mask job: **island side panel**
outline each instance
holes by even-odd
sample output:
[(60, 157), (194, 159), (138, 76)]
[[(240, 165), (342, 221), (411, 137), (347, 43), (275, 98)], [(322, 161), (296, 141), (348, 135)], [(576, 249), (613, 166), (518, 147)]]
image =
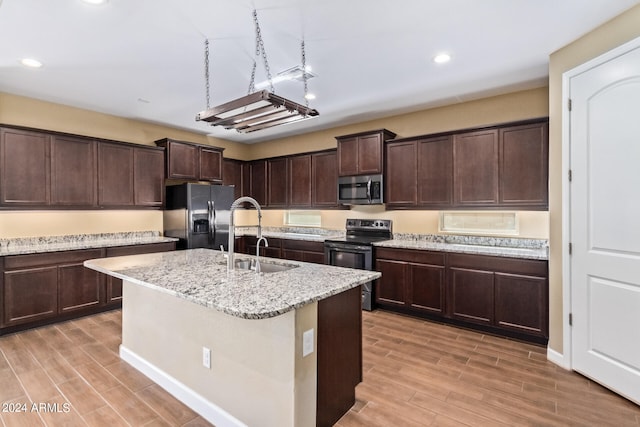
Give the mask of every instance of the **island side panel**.
[(355, 388), (362, 380), (362, 313), (361, 304), (362, 299), (361, 286), (351, 289), (318, 302), (318, 352), (317, 427), (333, 426), (355, 403)]
[[(238, 318), (125, 280), (123, 306), (123, 339), (121, 354), (125, 360), (133, 354), (153, 367), (154, 372), (167, 376), (179, 384), (176, 390), (167, 390), (216, 425), (305, 426), (315, 425), (315, 414), (296, 409), (296, 405), (309, 405), (308, 400), (315, 402), (315, 380), (316, 370), (315, 355), (301, 363), (296, 362), (297, 355), (301, 353), (301, 336), (297, 339), (296, 318), (305, 319), (297, 329), (315, 328), (315, 304), (303, 308), (312, 312), (296, 315), (296, 310), (269, 319), (253, 320)], [(202, 366), (202, 347), (211, 348), (211, 370)], [(206, 403), (199, 406), (183, 399), (187, 389), (186, 397), (200, 396)], [(166, 388), (164, 384), (152, 377), (157, 382)]]

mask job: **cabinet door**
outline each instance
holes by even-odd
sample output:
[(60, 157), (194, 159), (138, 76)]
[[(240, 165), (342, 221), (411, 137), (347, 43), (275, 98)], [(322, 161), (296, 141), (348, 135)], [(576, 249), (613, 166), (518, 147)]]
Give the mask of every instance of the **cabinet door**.
[(199, 179), (205, 181), (221, 182), (223, 180), (222, 153), (220, 150), (201, 147), (199, 149)]
[(251, 161), (250, 170), (250, 195), (262, 206), (266, 206), (267, 196), (267, 164), (266, 160)]
[(58, 311), (58, 287), (57, 266), (25, 269), (4, 272), (3, 281), (3, 310), (2, 327), (17, 325), (54, 317)]
[(134, 203), (134, 178), (133, 147), (122, 145), (106, 143), (99, 144), (98, 171), (98, 203), (102, 206), (132, 206)]
[(312, 155), (312, 184), (313, 206), (324, 207), (333, 207), (337, 206), (337, 151), (318, 153)]
[(106, 276), (106, 288), (105, 303), (108, 305), (117, 305), (121, 304), (123, 293), (123, 283), (122, 279), (116, 278), (112, 276)]
[(272, 159), (268, 160), (268, 195), (267, 206), (272, 207), (286, 207), (288, 203), (287, 186), (287, 179), (288, 175), (287, 170), (287, 158), (282, 158), (280, 159)]
[(140, 206), (150, 206), (159, 207), (163, 206), (165, 189), (164, 184), (164, 152), (156, 149), (138, 148), (134, 148), (134, 183), (135, 205)]
[(289, 206), (294, 207), (310, 207), (312, 203), (312, 182), (311, 178), (312, 172), (312, 159), (311, 155), (300, 155), (287, 158), (289, 176), (288, 180), (289, 188)]
[(499, 200), (500, 204), (514, 206), (534, 206), (542, 208), (546, 208), (548, 204), (548, 126), (546, 122), (506, 128), (500, 130), (500, 185)]
[(74, 311), (78, 311), (89, 308), (99, 306), (105, 298), (102, 295), (102, 275), (96, 271), (84, 267), (82, 263), (74, 264), (60, 265), (58, 269), (59, 303), (59, 310), (60, 314)]
[(167, 178), (172, 179), (197, 180), (199, 171), (198, 156), (199, 154), (197, 146), (173, 141), (168, 141), (167, 146)]
[(443, 208), (450, 207), (453, 203), (453, 141), (451, 136), (419, 140), (417, 148), (417, 202), (418, 206)]
[(454, 196), (455, 204), (459, 206), (495, 206), (498, 202), (498, 131), (493, 129), (454, 135)]
[(385, 179), (386, 189), (385, 199), (387, 206), (415, 206), (417, 199), (417, 170), (416, 141), (409, 141), (400, 143), (387, 144), (385, 149), (386, 161), (386, 174)]
[(379, 259), (376, 262), (376, 266), (375, 270), (382, 273), (382, 277), (375, 282), (375, 299), (376, 303), (384, 305), (401, 306), (405, 306), (406, 297), (405, 284), (408, 278), (407, 273), (407, 263), (399, 261)]
[(358, 174), (377, 174), (382, 173), (383, 161), (383, 140), (381, 134), (375, 134), (358, 137)]
[(407, 293), (407, 302), (410, 307), (418, 310), (440, 315), (444, 315), (445, 303), (445, 266), (413, 264), (409, 264), (410, 272)]
[(234, 186), (234, 199), (236, 199), (247, 193), (243, 193), (243, 162), (231, 159), (224, 159), (223, 162), (223, 184), (225, 185)]
[(97, 202), (97, 159), (96, 142), (92, 140), (59, 136), (54, 136), (51, 145), (51, 204), (56, 205), (83, 206), (95, 206)]
[(457, 268), (451, 268), (450, 273), (451, 287), (450, 285), (451, 297), (451, 317), (457, 319), (475, 323), (489, 325), (493, 324), (494, 316), (494, 273), (490, 271), (476, 270)]
[(339, 176), (345, 176), (356, 175), (359, 173), (358, 162), (358, 137), (350, 137), (352, 138), (339, 139), (337, 151), (338, 159), (338, 172)]
[(504, 273), (495, 273), (495, 306), (496, 326), (538, 336), (547, 337), (548, 333), (547, 307), (548, 303), (547, 291), (548, 287), (546, 278)]
[(50, 136), (42, 133), (0, 128), (0, 204), (7, 206), (44, 206), (50, 204)]

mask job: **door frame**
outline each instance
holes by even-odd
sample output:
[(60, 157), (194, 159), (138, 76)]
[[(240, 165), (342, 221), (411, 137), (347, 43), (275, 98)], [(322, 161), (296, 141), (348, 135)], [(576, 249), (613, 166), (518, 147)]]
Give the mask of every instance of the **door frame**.
[(570, 131), (571, 121), (571, 115), (568, 110), (569, 101), (571, 93), (570, 81), (574, 77), (613, 59), (640, 47), (640, 36), (627, 42), (600, 55), (563, 73), (562, 78), (562, 168), (562, 295), (563, 301), (562, 305), (563, 315), (563, 354), (548, 350), (548, 359), (568, 370), (572, 370), (572, 328), (569, 323), (569, 316), (572, 306), (572, 285), (571, 256), (569, 252), (569, 245), (571, 241), (571, 188), (569, 178), (569, 172), (571, 168), (571, 135)]

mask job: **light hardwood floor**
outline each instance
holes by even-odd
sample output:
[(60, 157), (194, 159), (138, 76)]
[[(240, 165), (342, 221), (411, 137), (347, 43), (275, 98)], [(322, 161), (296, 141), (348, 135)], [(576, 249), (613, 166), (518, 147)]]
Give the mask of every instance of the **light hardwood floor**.
[[(546, 361), (544, 348), (381, 311), (363, 312), (364, 357), (364, 381), (356, 389), (357, 403), (338, 423), (339, 427), (362, 426), (492, 426), (509, 425), (640, 426), (640, 408), (578, 374), (567, 372)], [(0, 404), (13, 412), (0, 412), (0, 426), (46, 426), (209, 426), (207, 422), (117, 357), (121, 333), (121, 311), (113, 311), (72, 321), (0, 337)], [(32, 412), (32, 402), (50, 405)], [(27, 412), (14, 412), (25, 403)]]

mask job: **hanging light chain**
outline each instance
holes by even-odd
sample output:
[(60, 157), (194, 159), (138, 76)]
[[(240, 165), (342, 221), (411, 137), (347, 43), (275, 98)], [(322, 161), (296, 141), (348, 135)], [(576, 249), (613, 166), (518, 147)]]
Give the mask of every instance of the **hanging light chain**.
[(302, 75), (304, 87), (304, 93), (305, 105), (308, 109), (309, 107), (308, 90), (308, 82), (306, 66), (306, 58), (305, 45), (304, 38), (301, 43), (302, 65)]
[(210, 109), (210, 80), (209, 65), (210, 67), (209, 60), (209, 40), (205, 38), (205, 75), (206, 97), (206, 104), (207, 110)]
[(267, 58), (266, 52), (263, 41), (259, 24), (256, 10), (253, 10), (253, 16), (255, 25), (256, 39), (256, 56), (259, 56), (261, 53), (270, 88), (271, 93), (275, 93), (273, 82), (270, 69)]

